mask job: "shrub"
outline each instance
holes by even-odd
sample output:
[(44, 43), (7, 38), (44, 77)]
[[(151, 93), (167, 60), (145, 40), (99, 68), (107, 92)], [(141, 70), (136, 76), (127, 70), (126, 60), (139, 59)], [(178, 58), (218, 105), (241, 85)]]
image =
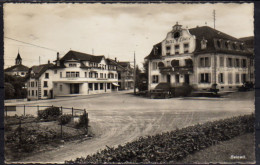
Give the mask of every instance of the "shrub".
[(88, 125), (89, 121), (88, 116), (85, 110), (84, 113), (81, 115), (80, 116), (79, 121), (76, 126), (76, 127), (80, 128), (78, 127), (83, 127), (88, 128)]
[(4, 83), (5, 98), (6, 99), (12, 99), (14, 96), (15, 90), (12, 84), (10, 83)]
[(59, 116), (58, 120), (59, 124), (63, 125), (69, 123), (71, 121), (72, 117), (73, 116), (69, 114), (66, 114)]
[(236, 136), (254, 131), (254, 123), (255, 119), (254, 114), (250, 115), (247, 115), (229, 118), (212, 122), (208, 122), (204, 124), (198, 124), (194, 126), (190, 126), (182, 129), (178, 129), (174, 131), (158, 134), (153, 136), (149, 136), (144, 138), (142, 137), (135, 141), (127, 143), (123, 146), (120, 145), (116, 148), (112, 148), (108, 147), (105, 149), (93, 155), (89, 155), (85, 158), (81, 157), (73, 161), (67, 161), (64, 163), (75, 164), (90, 164), (92, 163), (97, 164), (105, 162), (109, 164), (113, 162), (127, 163), (132, 162), (136, 163), (143, 162), (147, 164), (151, 162), (162, 163), (169, 163), (183, 159), (187, 155), (218, 143), (218, 142), (228, 140)]
[(47, 109), (43, 110), (38, 111), (38, 117), (39, 119), (50, 120), (55, 120), (61, 115), (61, 111), (60, 111), (59, 107), (48, 107), (50, 108), (45, 108)]

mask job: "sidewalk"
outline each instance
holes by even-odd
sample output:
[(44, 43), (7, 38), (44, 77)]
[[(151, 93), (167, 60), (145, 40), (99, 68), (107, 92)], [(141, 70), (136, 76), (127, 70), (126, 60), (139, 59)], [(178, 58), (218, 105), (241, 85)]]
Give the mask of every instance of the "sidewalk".
[(52, 99), (37, 100), (31, 101), (23, 100), (25, 101), (13, 102), (9, 102), (7, 99), (5, 102), (5, 106), (21, 105), (28, 104), (26, 105), (31, 104), (37, 104), (49, 102), (56, 102), (70, 100), (77, 100), (82, 99), (93, 98), (101, 96), (112, 95), (117, 94), (121, 94), (133, 92), (132, 90), (126, 90), (122, 91), (116, 91), (109, 93), (102, 93), (87, 95), (82, 95), (74, 96), (76, 95), (70, 96), (59, 96), (58, 98)]

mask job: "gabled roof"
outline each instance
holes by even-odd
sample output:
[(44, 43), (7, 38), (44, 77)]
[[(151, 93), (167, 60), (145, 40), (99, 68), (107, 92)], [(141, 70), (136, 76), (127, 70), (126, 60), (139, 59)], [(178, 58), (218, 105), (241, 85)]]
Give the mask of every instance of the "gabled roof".
[(61, 61), (65, 61), (73, 59), (81, 61), (88, 61), (97, 63), (101, 62), (101, 61), (104, 57), (103, 55), (97, 56), (88, 54), (75, 51), (71, 50), (60, 59)]
[(45, 64), (34, 66), (33, 65), (30, 69), (30, 72), (33, 71), (34, 75), (31, 77), (38, 78), (48, 69), (50, 69), (54, 66), (51, 62), (50, 64)]
[[(233, 54), (248, 55), (252, 55), (252, 54), (246, 47), (244, 51), (234, 50), (228, 49), (216, 48), (215, 41), (220, 39), (224, 41), (236, 42), (240, 43), (244, 43), (244, 41), (240, 39), (236, 38), (225, 33), (219, 31), (208, 26), (201, 26), (203, 27), (198, 27), (189, 29), (190, 34), (195, 36), (196, 38), (196, 47), (194, 53), (194, 54), (211, 53), (222, 53)], [(147, 59), (160, 59), (162, 56), (162, 51), (161, 42), (153, 46), (153, 48), (149, 55), (146, 57), (144, 58)], [(207, 40), (207, 47), (205, 50), (201, 50), (201, 41), (204, 40), (202, 39)]]
[(4, 71), (7, 72), (24, 71), (26, 72), (30, 69), (28, 67), (21, 64), (17, 65), (15, 65), (5, 69)]

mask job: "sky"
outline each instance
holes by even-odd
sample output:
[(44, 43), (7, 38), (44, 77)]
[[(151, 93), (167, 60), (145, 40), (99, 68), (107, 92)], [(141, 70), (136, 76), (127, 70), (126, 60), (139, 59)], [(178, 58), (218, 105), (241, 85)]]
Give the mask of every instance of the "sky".
[[(55, 60), (59, 51), (61, 57), (66, 54), (69, 50), (73, 50), (85, 53), (97, 55), (102, 55), (114, 59), (115, 57), (120, 61), (134, 61), (134, 51), (136, 56), (136, 61), (141, 69), (145, 58), (150, 52), (153, 46), (164, 39), (168, 33), (177, 22), (186, 28), (193, 28), (197, 26), (208, 26), (213, 27), (213, 10), (216, 10), (216, 29), (237, 38), (250, 36), (254, 36), (254, 7), (253, 3), (249, 3), (237, 4), (233, 3), (201, 4), (182, 4), (178, 3), (170, 4), (118, 4), (70, 4), (66, 3), (54, 4), (32, 4), (6, 3), (4, 7), (4, 60), (5, 64), (4, 68), (14, 65), (18, 50), (23, 60), (23, 64), (29, 67), (46, 63), (50, 60), (51, 62)], [(22, 41), (30, 44), (21, 43), (10, 39)], [(49, 49), (44, 49), (32, 45), (37, 45)]]

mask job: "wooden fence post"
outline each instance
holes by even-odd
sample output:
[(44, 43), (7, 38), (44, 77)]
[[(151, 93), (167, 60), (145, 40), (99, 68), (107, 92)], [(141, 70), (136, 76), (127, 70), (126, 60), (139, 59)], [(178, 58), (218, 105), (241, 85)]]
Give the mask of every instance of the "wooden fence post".
[(24, 106), (24, 117), (25, 115), (25, 104)]

